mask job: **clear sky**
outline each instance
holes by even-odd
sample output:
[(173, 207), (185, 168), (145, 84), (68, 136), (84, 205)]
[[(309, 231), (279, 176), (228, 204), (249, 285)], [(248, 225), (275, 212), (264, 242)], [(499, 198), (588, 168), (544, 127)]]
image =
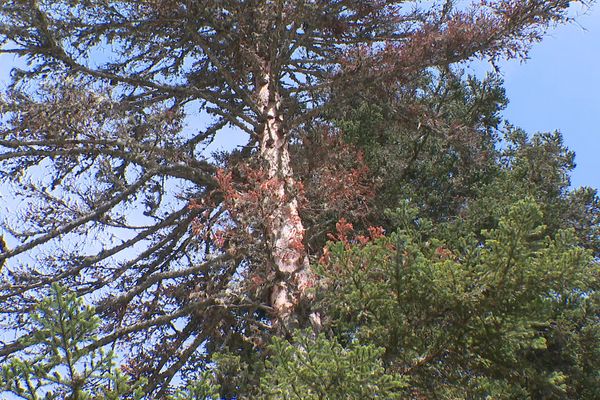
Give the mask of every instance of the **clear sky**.
[[(513, 61), (501, 63), (507, 93), (510, 103), (504, 115), (507, 120), (531, 133), (542, 131), (560, 130), (563, 134), (566, 142), (570, 149), (575, 151), (577, 166), (572, 179), (573, 186), (591, 186), (600, 189), (600, 83), (600, 3), (585, 15), (579, 15), (574, 23), (563, 25), (551, 30), (542, 43), (536, 44), (530, 53), (530, 59), (524, 63)], [(13, 62), (12, 57), (0, 57), (0, 87), (4, 87), (8, 72)]]
[(508, 98), (510, 103), (504, 115), (511, 123), (524, 129), (529, 133), (558, 130), (562, 132), (567, 146), (576, 153), (577, 166), (572, 177), (572, 186), (590, 186), (600, 189), (600, 2), (585, 15), (579, 15), (574, 23), (560, 26), (552, 30), (542, 43), (535, 45), (530, 53), (530, 59), (523, 63), (515, 61), (501, 63)]

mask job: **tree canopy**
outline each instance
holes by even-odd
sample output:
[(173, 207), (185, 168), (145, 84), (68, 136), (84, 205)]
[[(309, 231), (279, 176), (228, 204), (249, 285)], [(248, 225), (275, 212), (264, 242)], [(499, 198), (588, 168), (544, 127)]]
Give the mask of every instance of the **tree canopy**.
[[(0, 171), (2, 191), (17, 205), (2, 221), (0, 304), (2, 328), (18, 337), (0, 346), (0, 363), (13, 366), (58, 332), (50, 328), (41, 339), (35, 310), (57, 303), (62, 290), (73, 308), (84, 299), (98, 319), (83, 340), (86, 357), (110, 345), (123, 362), (98, 379), (108, 384), (138, 390), (153, 398), (196, 396), (232, 398), (332, 398), (335, 387), (343, 398), (422, 396), (490, 396), (547, 398), (592, 392), (599, 379), (590, 369), (598, 355), (592, 340), (598, 336), (596, 308), (599, 202), (594, 189), (570, 190), (568, 176), (575, 163), (558, 132), (529, 136), (515, 127), (501, 124), (501, 111), (507, 102), (498, 76), (481, 79), (462, 75), (458, 63), (475, 58), (523, 57), (549, 26), (567, 21), (573, 1), (493, 0), (471, 3), (368, 0), (133, 0), (6, 0), (0, 6), (0, 53), (16, 54), (26, 63), (13, 71), (10, 85), (0, 98)], [(238, 145), (233, 151), (212, 152), (214, 144), (226, 140)], [(328, 383), (330, 392), (309, 382), (317, 377)], [(374, 379), (365, 390), (366, 375)]]

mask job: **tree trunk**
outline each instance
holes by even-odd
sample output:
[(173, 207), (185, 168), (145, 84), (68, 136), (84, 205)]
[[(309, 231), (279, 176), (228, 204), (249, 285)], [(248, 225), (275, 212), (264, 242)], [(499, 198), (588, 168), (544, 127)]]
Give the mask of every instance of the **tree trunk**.
[(264, 124), (259, 132), (260, 148), (260, 155), (265, 164), (272, 189), (271, 198), (265, 199), (270, 203), (271, 211), (265, 222), (266, 233), (271, 251), (271, 262), (276, 275), (271, 294), (271, 305), (275, 310), (278, 328), (287, 331), (297, 326), (299, 322), (298, 307), (300, 303), (306, 300), (306, 289), (310, 286), (311, 278), (308, 259), (304, 246), (304, 228), (299, 215), (296, 185), (290, 161), (289, 146), (289, 139), (285, 131), (281, 109), (281, 98), (276, 88), (268, 63), (264, 63), (261, 75), (257, 77), (257, 93), (258, 103), (264, 119)]

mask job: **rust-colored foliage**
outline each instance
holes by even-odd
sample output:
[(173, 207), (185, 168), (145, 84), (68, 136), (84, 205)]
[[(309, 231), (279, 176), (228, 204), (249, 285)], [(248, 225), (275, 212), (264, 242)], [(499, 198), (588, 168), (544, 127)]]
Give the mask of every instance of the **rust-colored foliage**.
[[(458, 10), (451, 1), (438, 3), (375, 0), (191, 1), (160, 0), (20, 1), (0, 1), (0, 53), (24, 56), (29, 63), (14, 73), (10, 89), (0, 99), (0, 177), (24, 206), (2, 223), (2, 234), (10, 237), (0, 254), (3, 271), (0, 294), (3, 305), (3, 329), (26, 328), (23, 316), (50, 283), (59, 282), (96, 301), (107, 334), (96, 345), (127, 342), (129, 357), (144, 365), (148, 392), (159, 399), (169, 393), (171, 382), (192, 364), (207, 365), (212, 353), (225, 349), (243, 353), (265, 336), (308, 324), (311, 306), (307, 288), (314, 284), (309, 265), (311, 255), (317, 258), (335, 222), (345, 217), (366, 234), (371, 201), (379, 183), (357, 149), (346, 142), (326, 113), (334, 92), (353, 100), (373, 86), (401, 89), (417, 72), (477, 57), (522, 56), (550, 23), (564, 21), (571, 1), (488, 0)], [(245, 147), (215, 160), (204, 150), (215, 138), (233, 134)], [(24, 350), (29, 342), (20, 340), (0, 348), (0, 358)], [(37, 257), (33, 267), (20, 268), (18, 259), (27, 253)], [(185, 130), (186, 116), (210, 118), (205, 127), (199, 122)]]

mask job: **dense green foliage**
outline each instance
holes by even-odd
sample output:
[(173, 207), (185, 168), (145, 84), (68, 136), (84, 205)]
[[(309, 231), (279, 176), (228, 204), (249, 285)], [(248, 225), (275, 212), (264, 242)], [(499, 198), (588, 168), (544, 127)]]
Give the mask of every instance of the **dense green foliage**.
[(266, 363), (266, 372), (261, 382), (261, 396), (266, 399), (293, 399), (297, 400), (338, 399), (402, 399), (402, 389), (407, 385), (401, 375), (386, 371), (382, 361), (383, 349), (370, 344), (366, 345), (352, 344), (345, 349), (334, 339), (328, 339), (322, 334), (315, 337), (312, 333), (300, 332), (290, 342), (275, 338), (270, 348), (271, 355)]
[(424, 71), (419, 78), (400, 88), (372, 87), (357, 99), (339, 99), (332, 112), (347, 140), (364, 151), (370, 169), (380, 180), (382, 189), (377, 199), (380, 210), (408, 199), (419, 205), (421, 212), (435, 220), (441, 220), (459, 213), (467, 199), (472, 198), (477, 187), (491, 179), (497, 166), (495, 156), (498, 131), (501, 121), (500, 113), (507, 103), (501, 79), (493, 74), (481, 80), (450, 69), (439, 71)]
[(552, 232), (562, 228), (574, 228), (580, 241), (598, 257), (600, 253), (600, 205), (596, 190), (589, 188), (570, 188), (570, 174), (575, 167), (574, 153), (566, 148), (560, 132), (528, 134), (520, 129), (502, 121), (501, 112), (508, 102), (499, 76), (489, 75), (481, 80), (453, 70), (444, 70), (436, 73), (424, 72), (422, 78), (401, 89), (374, 87), (353, 102), (343, 98), (336, 103), (332, 111), (347, 140), (364, 151), (369, 167), (380, 183), (370, 223), (383, 226), (390, 232), (396, 228), (386, 215), (384, 210), (393, 209), (406, 201), (419, 210), (419, 215), (430, 219), (435, 223), (458, 219), (469, 225), (469, 230), (479, 236), (480, 230), (495, 227), (499, 217), (517, 201), (529, 196), (537, 202), (543, 214), (544, 222)]
[(392, 215), (403, 227), (394, 234), (364, 245), (345, 243), (332, 244), (330, 259), (323, 268), (323, 275), (327, 278), (322, 303), (335, 335), (351, 343), (372, 344), (386, 348), (383, 357), (389, 370), (400, 372), (410, 379), (412, 390), (426, 398), (534, 398), (593, 398), (600, 383), (598, 373), (594, 366), (599, 356), (600, 327), (598, 323), (597, 268), (590, 252), (580, 247), (572, 230), (561, 230), (550, 236), (542, 221), (540, 209), (531, 199), (515, 202), (506, 215), (500, 216), (498, 228), (483, 232), (484, 241), (478, 240), (475, 235), (456, 236), (456, 228), (453, 224), (437, 227), (410, 209), (399, 209)]
[[(388, 371), (403, 374), (409, 381), (407, 398), (468, 398), (595, 399), (600, 391), (600, 322), (599, 275), (600, 203), (595, 189), (570, 187), (569, 175), (575, 166), (573, 153), (564, 146), (560, 132), (531, 134), (501, 122), (500, 112), (506, 104), (501, 80), (490, 76), (481, 81), (446, 70), (414, 83), (413, 90), (399, 91), (375, 88), (356, 103), (341, 102), (336, 111), (347, 139), (365, 152), (367, 162), (381, 183), (369, 221), (355, 219), (355, 234), (347, 223), (337, 226), (342, 229), (320, 269), (324, 282), (319, 294), (330, 335), (342, 343), (380, 346), (385, 349), (382, 359)], [(385, 238), (368, 241), (361, 234), (367, 224), (382, 224), (389, 233)]]

